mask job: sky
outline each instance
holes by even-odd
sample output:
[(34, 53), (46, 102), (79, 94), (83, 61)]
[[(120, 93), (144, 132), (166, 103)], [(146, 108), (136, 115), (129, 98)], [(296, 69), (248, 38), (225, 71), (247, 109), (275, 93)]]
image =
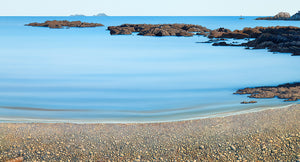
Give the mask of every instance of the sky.
[(292, 15), (300, 10), (300, 0), (244, 0), (150, 0), (144, 1), (146, 0), (0, 0), (0, 16), (67, 16), (74, 14), (94, 15), (100, 13), (105, 13), (110, 16), (241, 16), (239, 15), (248, 16), (269, 16), (274, 15), (281, 11), (289, 12)]

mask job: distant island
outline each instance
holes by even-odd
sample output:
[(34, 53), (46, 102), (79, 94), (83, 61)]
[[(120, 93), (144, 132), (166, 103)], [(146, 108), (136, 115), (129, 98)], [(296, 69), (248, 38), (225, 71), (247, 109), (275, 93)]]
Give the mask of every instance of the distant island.
[(104, 13), (99, 13), (95, 15), (92, 16), (109, 16)]
[[(94, 16), (109, 16), (107, 14), (103, 13), (99, 13), (95, 15), (91, 15)], [(75, 14), (73, 15), (69, 15), (72, 16), (79, 17), (83, 17), (87, 15), (79, 14)]]
[(299, 13), (297, 13), (292, 16), (289, 16), (291, 15), (287, 12), (280, 12), (274, 16), (268, 17), (261, 17), (254, 19), (257, 20), (284, 20), (295, 21), (299, 21), (300, 19), (300, 11), (297, 12)]
[(86, 15), (81, 14), (75, 14), (73, 15), (69, 15), (71, 16), (82, 17)]

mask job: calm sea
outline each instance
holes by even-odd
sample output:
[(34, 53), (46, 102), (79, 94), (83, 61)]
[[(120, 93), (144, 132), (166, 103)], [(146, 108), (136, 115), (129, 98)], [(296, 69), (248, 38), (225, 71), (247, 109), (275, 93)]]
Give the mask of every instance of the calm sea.
[[(211, 29), (222, 27), (233, 29), (241, 29), (245, 27), (266, 26), (300, 26), (300, 21), (255, 21), (253, 17), (247, 17), (243, 20), (239, 20), (239, 17), (0, 17), (0, 120), (4, 121), (73, 122), (149, 122), (181, 120), (205, 117), (220, 114), (255, 110), (265, 108), (282, 106), (296, 102), (287, 103), (279, 99), (258, 99), (258, 104), (248, 105), (241, 105), (240, 101), (249, 100), (245, 95), (232, 95), (237, 89), (250, 86), (275, 85), (290, 82), (300, 81), (300, 57), (296, 57), (289, 54), (275, 54), (262, 50), (246, 50), (242, 47), (214, 47), (210, 44), (198, 43), (209, 39), (201, 36), (187, 37), (152, 37), (132, 35), (111, 36), (107, 30), (107, 26), (128, 23), (145, 23), (149, 24), (168, 23), (176, 23), (199, 24)], [(43, 22), (47, 20), (79, 20), (89, 22), (102, 23), (106, 27), (88, 28), (53, 29), (38, 27), (29, 27), (23, 25), (32, 22)]]

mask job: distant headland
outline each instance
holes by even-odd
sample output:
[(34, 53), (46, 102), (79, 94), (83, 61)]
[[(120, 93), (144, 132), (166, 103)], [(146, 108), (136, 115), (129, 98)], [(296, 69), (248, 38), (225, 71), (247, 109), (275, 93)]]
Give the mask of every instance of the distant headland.
[(260, 17), (255, 19), (258, 20), (284, 20), (295, 21), (299, 21), (300, 19), (300, 10), (299, 12), (293, 15), (294, 16), (289, 16), (291, 15), (287, 12), (280, 12), (274, 16), (268, 17)]
[[(91, 15), (94, 16), (109, 16), (107, 14), (103, 13), (99, 13), (95, 15)], [(72, 14), (74, 15), (70, 15), (70, 16), (83, 17), (87, 15), (79, 14)]]

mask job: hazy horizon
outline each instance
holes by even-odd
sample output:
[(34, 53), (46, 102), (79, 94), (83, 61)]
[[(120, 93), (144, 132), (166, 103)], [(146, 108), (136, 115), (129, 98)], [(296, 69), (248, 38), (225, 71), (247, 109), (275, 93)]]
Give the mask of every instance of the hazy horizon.
[(277, 0), (268, 0), (264, 1), (258, 0), (253, 0), (247, 3), (236, 0), (220, 1), (222, 0), (206, 1), (191, 0), (181, 1), (174, 1), (168, 0), (162, 1), (158, 0), (154, 0), (144, 3), (137, 0), (126, 0), (128, 1), (116, 0), (107, 1), (101, 0), (88, 0), (84, 1), (74, 0), (53, 0), (49, 1), (31, 0), (11, 0), (0, 3), (0, 16), (67, 16), (75, 14), (81, 14), (91, 16), (100, 13), (104, 13), (110, 16), (241, 16), (239, 15), (248, 16), (271, 16), (283, 11), (288, 12), (292, 15), (298, 12), (300, 3), (300, 0), (288, 0), (284, 2)]

